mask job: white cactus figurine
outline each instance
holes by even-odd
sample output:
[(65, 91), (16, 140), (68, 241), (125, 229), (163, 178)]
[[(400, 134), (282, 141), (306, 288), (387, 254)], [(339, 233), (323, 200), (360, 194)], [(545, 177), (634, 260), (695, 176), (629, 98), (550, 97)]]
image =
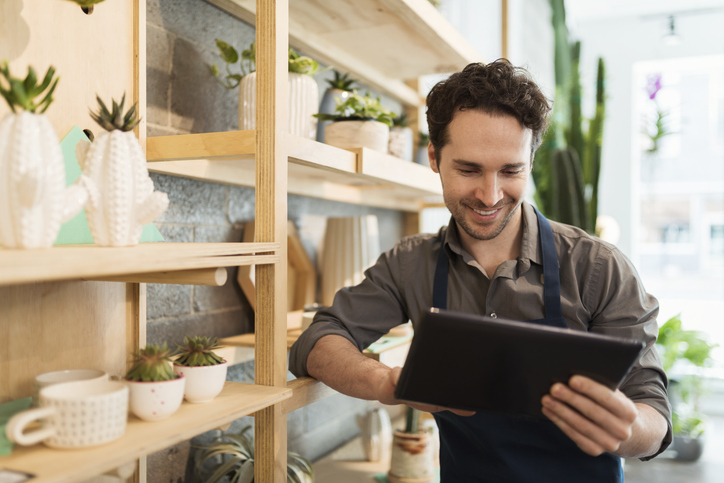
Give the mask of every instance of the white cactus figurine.
[(89, 197), (86, 206), (86, 214), (90, 230), (96, 244), (107, 246), (130, 246), (139, 243), (143, 226), (153, 221), (164, 212), (168, 205), (168, 198), (165, 193), (155, 192), (153, 183), (149, 176), (143, 151), (132, 130), (138, 122), (135, 113), (135, 105), (123, 116), (124, 95), (119, 106), (114, 100), (111, 113), (98, 97), (99, 113), (92, 113), (92, 118), (108, 131), (99, 135), (91, 144), (83, 142), (76, 147), (76, 154), (82, 170), (81, 183), (87, 190)]
[[(0, 244), (7, 248), (46, 248), (52, 246), (56, 239), (62, 223), (76, 215), (82, 208), (87, 198), (85, 190), (76, 184), (66, 188), (64, 161), (58, 139), (50, 122), (43, 114), (53, 100), (52, 95), (58, 81), (57, 77), (53, 82), (54, 70), (51, 66), (41, 84), (37, 86), (37, 79), (34, 69), (30, 66), (25, 80), (14, 78), (10, 75), (8, 64), (4, 62), (0, 68), (0, 72), (8, 84), (7, 90), (0, 82), (0, 93), (8, 103), (12, 111), (0, 124), (0, 191), (3, 195), (0, 201)], [(47, 94), (38, 102), (34, 101), (47, 89)]]

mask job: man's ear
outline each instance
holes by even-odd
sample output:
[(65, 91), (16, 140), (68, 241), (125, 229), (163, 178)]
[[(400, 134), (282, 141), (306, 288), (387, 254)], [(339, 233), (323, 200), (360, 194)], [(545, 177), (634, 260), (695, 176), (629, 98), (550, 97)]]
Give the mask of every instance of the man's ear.
[(439, 173), (439, 169), (437, 161), (435, 154), (435, 149), (432, 143), (429, 143), (427, 150), (428, 154), (428, 158), (431, 169), (436, 173)]

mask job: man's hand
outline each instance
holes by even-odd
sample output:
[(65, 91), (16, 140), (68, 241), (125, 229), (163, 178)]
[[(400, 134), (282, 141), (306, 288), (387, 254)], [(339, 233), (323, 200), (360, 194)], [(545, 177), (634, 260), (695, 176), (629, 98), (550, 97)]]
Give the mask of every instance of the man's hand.
[[(557, 383), (552, 386), (550, 393), (542, 398), (542, 413), (553, 422), (587, 454), (594, 456), (607, 452), (621, 456), (643, 456), (654, 453), (659, 447), (667, 428), (665, 419), (652, 408), (642, 404), (636, 404), (629, 399), (619, 390), (614, 391), (584, 376), (572, 376), (568, 385)], [(641, 417), (642, 409), (646, 417)]]
[[(381, 403), (389, 405), (401, 404), (402, 402), (394, 398), (394, 391), (400, 376), (401, 371), (401, 367), (395, 367), (387, 372), (387, 377), (381, 379), (377, 388), (377, 398)], [(472, 416), (476, 412), (456, 409), (450, 409), (445, 407), (414, 403), (404, 403), (409, 406), (422, 411), (431, 413), (448, 410), (460, 416)]]

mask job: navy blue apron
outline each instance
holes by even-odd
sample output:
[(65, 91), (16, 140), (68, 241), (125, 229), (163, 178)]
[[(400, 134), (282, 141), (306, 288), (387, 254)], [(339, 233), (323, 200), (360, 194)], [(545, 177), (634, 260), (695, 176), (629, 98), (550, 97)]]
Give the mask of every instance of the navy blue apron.
[[(594, 457), (583, 452), (556, 426), (550, 421), (488, 412), (478, 412), (472, 417), (458, 416), (448, 411), (434, 414), (440, 432), (441, 483), (475, 482), (592, 483), (623, 483), (623, 474), (620, 459), (607, 453)], [(545, 318), (527, 322), (567, 328), (561, 312), (558, 261), (551, 227), (547, 219), (536, 210), (543, 258)], [(449, 259), (443, 244), (439, 252), (433, 287), (433, 307), (447, 309), (447, 294)]]

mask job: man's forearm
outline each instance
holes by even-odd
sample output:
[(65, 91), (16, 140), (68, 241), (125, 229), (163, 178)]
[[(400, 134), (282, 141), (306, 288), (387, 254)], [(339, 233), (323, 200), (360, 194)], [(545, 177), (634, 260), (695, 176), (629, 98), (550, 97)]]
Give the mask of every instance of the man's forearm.
[(348, 396), (369, 400), (377, 400), (379, 383), (389, 374), (390, 368), (379, 362), (365, 356), (348, 340), (343, 337), (335, 335), (328, 335), (318, 340), (309, 354), (307, 360), (307, 371), (313, 377), (323, 382), (330, 387)]
[(631, 436), (626, 440), (622, 442), (618, 450), (612, 454), (622, 457), (642, 457), (649, 456), (655, 453), (659, 448), (668, 428), (666, 420), (660, 413), (650, 406), (642, 403), (635, 403), (638, 410), (639, 414), (631, 429)]

